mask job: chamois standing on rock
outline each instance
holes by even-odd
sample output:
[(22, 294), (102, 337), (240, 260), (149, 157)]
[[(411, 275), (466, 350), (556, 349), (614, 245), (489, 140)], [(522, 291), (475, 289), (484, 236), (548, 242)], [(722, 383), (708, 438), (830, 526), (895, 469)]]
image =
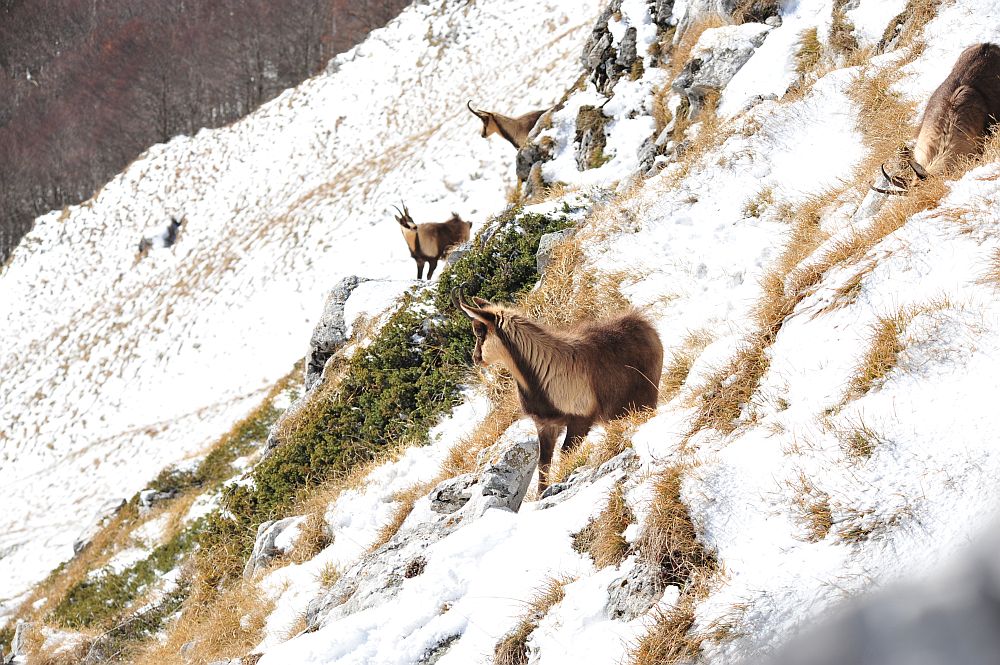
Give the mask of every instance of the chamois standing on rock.
[(473, 298), (473, 305), (466, 302), (460, 288), (453, 292), (454, 300), (471, 319), (476, 340), (473, 360), (483, 367), (499, 363), (515, 377), (522, 409), (535, 423), (539, 440), (538, 485), (540, 495), (548, 485), (548, 473), (557, 437), (566, 428), (562, 451), (568, 451), (579, 445), (594, 423), (604, 423), (635, 410), (656, 408), (663, 357), (663, 347), (658, 335), (648, 320), (636, 311), (629, 311), (601, 321), (583, 323), (565, 330), (556, 329), (531, 321), (518, 311)]
[(411, 255), (417, 265), (417, 278), (422, 280), (425, 263), (429, 265), (427, 280), (431, 279), (439, 261), (454, 247), (469, 240), (472, 223), (463, 221), (458, 214), (453, 212), (451, 218), (445, 222), (415, 224), (404, 203), (402, 211), (396, 208), (398, 214), (396, 218)]
[(508, 117), (497, 113), (473, 109), (470, 99), (467, 103), (467, 108), (483, 122), (482, 137), (486, 138), (495, 133), (499, 134), (516, 148), (520, 150), (528, 140), (529, 135), (541, 116), (550, 109), (544, 109), (530, 112), (515, 118)]
[(888, 181), (905, 192), (916, 180), (946, 173), (964, 159), (981, 153), (991, 129), (1000, 119), (1000, 46), (990, 43), (981, 43), (968, 48), (961, 53), (948, 77), (935, 91), (929, 100), (919, 128), (913, 150), (904, 152), (902, 168), (912, 170), (912, 175), (906, 177), (898, 173), (891, 175), (883, 168), (883, 174)]

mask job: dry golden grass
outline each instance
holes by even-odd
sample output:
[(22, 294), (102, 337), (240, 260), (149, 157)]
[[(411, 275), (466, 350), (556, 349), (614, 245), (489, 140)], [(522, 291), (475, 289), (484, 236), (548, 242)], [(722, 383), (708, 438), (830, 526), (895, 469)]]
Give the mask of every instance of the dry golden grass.
[(654, 612), (652, 624), (647, 632), (630, 650), (631, 665), (671, 665), (696, 662), (700, 656), (703, 643), (708, 639), (720, 637), (721, 631), (714, 629), (702, 632), (693, 631), (695, 620), (695, 608), (698, 602), (708, 595), (708, 578), (699, 577), (681, 592), (681, 595), (674, 607), (664, 611), (658, 610)]
[(818, 66), (823, 54), (823, 46), (818, 37), (818, 31), (815, 27), (804, 31), (800, 37), (798, 47), (795, 55), (796, 67), (796, 72), (803, 77), (814, 72)]
[(804, 475), (800, 473), (797, 481), (792, 488), (795, 492), (793, 510), (796, 520), (804, 530), (805, 534), (803, 539), (809, 542), (817, 542), (824, 539), (830, 531), (832, 524), (832, 514), (828, 494), (818, 489), (813, 482)]
[(318, 510), (308, 514), (301, 526), (299, 533), (289, 557), (292, 562), (300, 564), (313, 558), (333, 542), (330, 531), (325, 522), (324, 510)]
[[(193, 662), (204, 663), (243, 656), (261, 641), (267, 618), (274, 607), (253, 581), (240, 580), (221, 592), (196, 585), (194, 592), (185, 604), (182, 613), (172, 625), (163, 642), (153, 641), (135, 661), (136, 665), (186, 665)], [(192, 643), (185, 653), (181, 654), (181, 645)]]
[(883, 437), (861, 419), (845, 428), (838, 429), (836, 435), (846, 456), (850, 459), (857, 461), (869, 459), (880, 444), (884, 443)]
[(565, 595), (564, 586), (573, 580), (565, 578), (548, 580), (529, 602), (525, 617), (520, 621), (514, 629), (500, 640), (495, 647), (494, 654), (494, 665), (528, 665), (527, 641), (531, 633), (537, 628), (538, 624), (551, 608), (562, 600)]
[(91, 644), (91, 639), (96, 635), (84, 634), (83, 639), (69, 647), (46, 646), (44, 633), (41, 624), (33, 621), (30, 627), (23, 633), (25, 650), (27, 655), (27, 662), (33, 665), (77, 665), (85, 659)]
[(710, 331), (704, 329), (688, 332), (677, 349), (672, 350), (666, 363), (660, 385), (659, 399), (661, 403), (668, 402), (678, 394), (684, 385), (695, 362), (707, 346), (714, 340)]
[(762, 295), (755, 307), (755, 323), (757, 328), (737, 351), (733, 359), (710, 377), (695, 401), (698, 410), (693, 420), (689, 435), (710, 427), (725, 434), (733, 432), (745, 406), (749, 404), (759, 382), (769, 367), (769, 359), (766, 352), (776, 337), (786, 318), (822, 277), (823, 271), (814, 267), (801, 265), (826, 238), (819, 223), (823, 213), (839, 194), (835, 191), (827, 191), (809, 198), (794, 211), (787, 211), (786, 216), (792, 216), (792, 233), (784, 251), (762, 280)]
[(780, 0), (739, 0), (736, 4), (732, 12), (732, 16), (734, 21), (739, 24), (747, 22), (763, 22), (767, 17), (779, 15), (781, 6)]
[(714, 554), (706, 550), (699, 540), (688, 510), (680, 496), (681, 483), (686, 467), (678, 465), (668, 468), (655, 479), (653, 487), (654, 496), (647, 516), (643, 523), (636, 545), (640, 555), (647, 561), (662, 572), (665, 585), (674, 584), (683, 587), (698, 575), (708, 577), (719, 568)]
[(342, 571), (332, 562), (327, 562), (320, 571), (317, 578), (321, 585), (326, 589), (332, 588), (342, 576)]
[(417, 500), (429, 493), (443, 478), (439, 476), (428, 482), (416, 484), (398, 493), (393, 497), (393, 501), (399, 503), (398, 507), (394, 510), (389, 522), (381, 528), (375, 541), (369, 549), (374, 551), (386, 544), (399, 530), (411, 512)]
[(848, 56), (858, 49), (858, 40), (853, 36), (854, 26), (848, 18), (846, 13), (849, 0), (834, 0), (831, 14), (832, 18), (830, 30), (830, 45), (837, 54), (844, 56)]
[(951, 0), (909, 0), (905, 9), (888, 24), (879, 45), (879, 51), (883, 52), (898, 34), (898, 39), (894, 44), (896, 48), (906, 47), (914, 49), (919, 53), (923, 47), (923, 32), (925, 27), (937, 14), (939, 7)]
[(133, 506), (127, 505), (102, 528), (98, 532), (87, 547), (77, 555), (59, 572), (51, 575), (34, 589), (22, 605), (18, 613), (18, 618), (30, 621), (37, 621), (58, 605), (70, 590), (85, 579), (90, 572), (103, 567), (114, 554), (127, 546), (133, 531), (147, 520), (159, 515), (158, 511), (140, 519), (137, 511)]
[(903, 350), (902, 336), (913, 315), (910, 311), (901, 310), (892, 315), (879, 318), (872, 327), (872, 338), (868, 349), (856, 368), (848, 390), (848, 397), (860, 397), (881, 383), (892, 369), (896, 366), (898, 354)]
[(843, 542), (856, 545), (869, 540), (886, 537), (890, 531), (902, 524), (907, 518), (912, 517), (912, 510), (908, 505), (898, 508), (887, 515), (880, 515), (870, 508), (861, 509), (853, 507), (839, 506), (837, 510), (840, 517), (837, 524), (836, 535)]
[(613, 565), (616, 566), (624, 560), (630, 549), (629, 545), (622, 535), (624, 531), (636, 518), (626, 502), (622, 485), (619, 483), (610, 494), (607, 507), (581, 531), (573, 535), (573, 547), (576, 551), (589, 554), (598, 569)]
[(567, 481), (575, 472), (587, 466), (594, 451), (594, 445), (586, 439), (582, 444), (569, 451), (561, 451), (549, 473), (549, 483), (553, 485)]
[(986, 271), (978, 281), (978, 283), (991, 286), (996, 289), (1000, 289), (1000, 249), (994, 249), (990, 258), (988, 267)]

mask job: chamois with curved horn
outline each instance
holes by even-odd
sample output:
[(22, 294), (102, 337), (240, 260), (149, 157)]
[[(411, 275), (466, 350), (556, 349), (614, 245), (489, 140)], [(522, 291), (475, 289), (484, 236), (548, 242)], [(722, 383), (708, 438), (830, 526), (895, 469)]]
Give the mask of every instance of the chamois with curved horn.
[(890, 174), (883, 165), (883, 176), (901, 191), (887, 193), (904, 193), (916, 180), (946, 173), (964, 159), (981, 153), (992, 127), (1000, 120), (1000, 46), (990, 43), (981, 43), (963, 50), (947, 78), (942, 82), (929, 99), (912, 150), (904, 151), (900, 172)]
[(530, 112), (515, 118), (508, 117), (497, 113), (473, 109), (471, 105), (471, 99), (467, 103), (467, 108), (483, 122), (482, 137), (486, 138), (495, 133), (499, 134), (519, 150), (526, 143), (531, 132), (541, 116), (550, 109), (544, 109)]
[(445, 222), (415, 224), (407, 208), (403, 203), (403, 209), (393, 206), (398, 213), (396, 220), (400, 226), (402, 234), (411, 254), (417, 265), (417, 278), (422, 279), (425, 264), (429, 264), (427, 279), (431, 279), (439, 261), (454, 247), (469, 240), (472, 223), (463, 221), (458, 214), (453, 212), (451, 218)]
[(567, 329), (557, 329), (534, 322), (518, 311), (475, 298), (468, 304), (460, 288), (453, 291), (453, 298), (471, 320), (476, 342), (473, 360), (481, 366), (500, 364), (515, 377), (522, 410), (535, 422), (539, 443), (539, 494), (548, 486), (548, 473), (556, 441), (564, 427), (566, 432), (562, 450), (567, 451), (579, 445), (594, 423), (601, 423), (624, 416), (630, 411), (656, 407), (664, 349), (657, 333), (646, 317), (633, 310), (599, 321), (582, 323)]

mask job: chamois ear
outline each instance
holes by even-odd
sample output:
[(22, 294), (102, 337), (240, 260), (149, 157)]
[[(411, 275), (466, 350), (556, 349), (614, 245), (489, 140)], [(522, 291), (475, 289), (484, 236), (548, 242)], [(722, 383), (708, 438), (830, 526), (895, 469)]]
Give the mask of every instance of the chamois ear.
[(929, 174), (914, 158), (908, 158), (908, 164), (913, 171), (920, 180), (926, 180)]
[(495, 313), (483, 308), (490, 305), (487, 301), (474, 297), (473, 299), (475, 306), (470, 305), (464, 301), (464, 299), (461, 287), (456, 287), (452, 293), (454, 302), (471, 318), (491, 326), (495, 325)]

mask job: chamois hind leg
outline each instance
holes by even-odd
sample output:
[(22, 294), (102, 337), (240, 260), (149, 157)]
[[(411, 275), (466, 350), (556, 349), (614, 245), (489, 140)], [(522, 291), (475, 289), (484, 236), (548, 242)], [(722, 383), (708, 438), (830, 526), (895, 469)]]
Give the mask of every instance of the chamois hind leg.
[(431, 279), (438, 263), (437, 259), (429, 259), (429, 271), (427, 277), (428, 281)]
[(562, 429), (562, 426), (558, 424), (546, 423), (535, 421), (539, 444), (538, 479), (538, 490), (539, 496), (548, 487), (548, 474), (555, 446), (556, 440)]
[(423, 278), (424, 261), (420, 260), (417, 260), (417, 278), (418, 280)]
[(570, 451), (578, 447), (591, 428), (593, 423), (593, 419), (583, 418), (571, 418), (568, 422), (566, 434), (561, 450), (563, 452)]

